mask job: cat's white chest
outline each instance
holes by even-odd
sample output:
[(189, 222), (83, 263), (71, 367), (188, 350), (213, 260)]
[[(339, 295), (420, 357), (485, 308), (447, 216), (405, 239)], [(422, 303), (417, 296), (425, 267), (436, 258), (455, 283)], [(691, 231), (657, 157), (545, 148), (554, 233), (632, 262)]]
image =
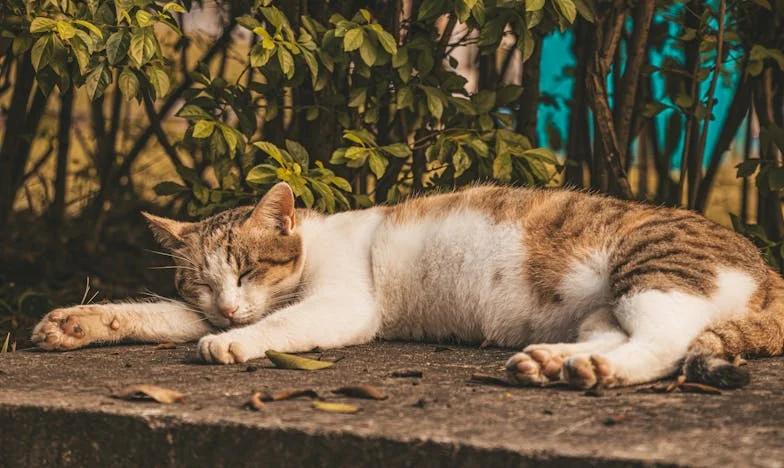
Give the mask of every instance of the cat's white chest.
[(515, 345), (526, 341), (530, 331), (529, 319), (536, 306), (524, 277), (525, 249), (521, 227), (513, 223), (496, 223), (485, 214), (471, 210), (460, 210), (444, 216), (433, 215), (401, 223), (386, 222), (380, 226), (373, 241), (371, 253), (374, 289), (378, 310), (382, 317), (381, 337), (386, 338), (417, 339), (443, 339), (453, 337), (467, 341), (480, 342), (486, 339), (497, 344)]

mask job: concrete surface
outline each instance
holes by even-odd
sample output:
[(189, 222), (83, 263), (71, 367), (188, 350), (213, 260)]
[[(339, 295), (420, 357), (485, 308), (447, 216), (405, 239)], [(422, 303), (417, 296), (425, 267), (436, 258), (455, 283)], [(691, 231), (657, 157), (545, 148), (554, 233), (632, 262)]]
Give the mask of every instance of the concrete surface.
[[(641, 392), (639, 388), (607, 391), (598, 397), (559, 388), (509, 388), (467, 383), (471, 373), (496, 374), (510, 350), (451, 347), (444, 350), (431, 344), (378, 343), (325, 352), (323, 358), (342, 358), (333, 368), (311, 372), (273, 369), (266, 359), (233, 366), (207, 366), (188, 361), (193, 344), (166, 350), (147, 346), (96, 348), (64, 353), (20, 352), (0, 355), (0, 466), (458, 466), (755, 466), (784, 467), (784, 360), (778, 358), (751, 362), (752, 384), (744, 389), (716, 395), (679, 393), (661, 394)], [(268, 391), (312, 388), (331, 401), (348, 402), (362, 407), (358, 414), (338, 414), (315, 411), (309, 398), (267, 403), (260, 413), (241, 408), (253, 390)], [(127, 385), (143, 383), (168, 387), (188, 394), (184, 403), (167, 405), (114, 399), (109, 394)], [(331, 390), (350, 384), (370, 384), (390, 396), (382, 401), (353, 399), (332, 394)], [(423, 378), (395, 378), (391, 373), (402, 370), (422, 370)]]

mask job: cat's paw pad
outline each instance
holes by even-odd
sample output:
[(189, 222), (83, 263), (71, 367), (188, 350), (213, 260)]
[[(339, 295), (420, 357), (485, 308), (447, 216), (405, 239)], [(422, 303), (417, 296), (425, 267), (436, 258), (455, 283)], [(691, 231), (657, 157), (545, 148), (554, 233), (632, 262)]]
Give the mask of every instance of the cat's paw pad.
[(613, 387), (616, 383), (611, 365), (607, 359), (599, 355), (579, 355), (568, 358), (564, 363), (563, 370), (564, 380), (573, 386), (583, 389), (589, 389), (596, 386), (607, 387)]
[(537, 385), (541, 385), (551, 382), (560, 380), (563, 361), (562, 357), (554, 354), (546, 349), (527, 349), (523, 352), (517, 353), (510, 358), (506, 364), (507, 373), (512, 380), (520, 384)]
[(200, 339), (198, 343), (198, 352), (201, 359), (208, 363), (225, 364), (241, 363), (246, 361), (250, 358), (243, 344), (230, 337), (223, 335), (209, 335)]
[(46, 350), (65, 350), (74, 349), (85, 345), (89, 343), (88, 332), (88, 328), (81, 319), (75, 308), (67, 308), (65, 309), (56, 309), (45, 316), (34, 328), (31, 339), (39, 347)]

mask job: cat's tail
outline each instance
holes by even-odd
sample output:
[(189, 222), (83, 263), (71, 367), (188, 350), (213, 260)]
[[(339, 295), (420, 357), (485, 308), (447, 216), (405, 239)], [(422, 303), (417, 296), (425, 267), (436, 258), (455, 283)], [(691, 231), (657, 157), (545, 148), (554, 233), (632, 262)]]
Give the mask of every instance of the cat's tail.
[(689, 347), (683, 366), (683, 372), (688, 380), (701, 382), (720, 388), (738, 388), (747, 384), (750, 379), (748, 370), (732, 363), (728, 359), (744, 355), (751, 356), (772, 356), (784, 353), (784, 279), (776, 272), (768, 270), (767, 278), (760, 287), (760, 304), (751, 304), (749, 312), (745, 317), (720, 323), (706, 330), (693, 340)]

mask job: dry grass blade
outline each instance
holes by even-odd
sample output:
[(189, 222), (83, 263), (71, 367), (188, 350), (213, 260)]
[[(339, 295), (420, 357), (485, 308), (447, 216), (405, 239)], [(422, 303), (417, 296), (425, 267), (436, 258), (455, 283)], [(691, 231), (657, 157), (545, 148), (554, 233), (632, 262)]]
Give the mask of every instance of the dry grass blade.
[(176, 349), (177, 347), (176, 343), (172, 343), (168, 342), (170, 343), (161, 343), (155, 346), (154, 349), (159, 350), (163, 350)]
[(280, 401), (292, 399), (302, 397), (307, 397), (319, 399), (320, 397), (316, 391), (312, 389), (306, 389), (302, 390), (286, 390), (273, 393), (262, 396), (261, 399), (264, 401)]
[(721, 395), (722, 391), (715, 387), (708, 385), (699, 383), (691, 382), (685, 382), (678, 387), (681, 392), (688, 393), (697, 393), (706, 394)]
[(476, 373), (471, 375), (469, 382), (470, 383), (488, 385), (495, 385), (500, 386), (511, 387), (515, 386), (513, 383), (503, 378), (491, 375), (485, 374)]
[(369, 385), (356, 385), (354, 386), (345, 386), (333, 391), (334, 393), (341, 394), (351, 397), (378, 400), (384, 400), (388, 398), (375, 388)]
[(330, 367), (334, 365), (334, 362), (320, 361), (284, 353), (282, 353), (272, 350), (268, 350), (266, 353), (266, 357), (270, 359), (276, 367), (284, 369), (301, 370), (318, 370)]
[(313, 407), (318, 410), (328, 412), (334, 413), (353, 414), (359, 412), (360, 408), (356, 406), (350, 404), (330, 402), (314, 402)]
[(131, 401), (143, 400), (153, 400), (159, 403), (167, 404), (179, 402), (185, 398), (184, 394), (177, 391), (166, 388), (153, 385), (144, 384), (140, 384), (127, 387), (112, 395), (112, 397)]
[(257, 411), (261, 410), (265, 405), (262, 400), (260, 392), (254, 392), (249, 399), (244, 405), (244, 407)]
[(10, 340), (10, 333), (9, 331), (5, 338), (4, 343), (1, 349), (0, 348), (0, 353), (7, 353), (8, 351), (9, 344)]

